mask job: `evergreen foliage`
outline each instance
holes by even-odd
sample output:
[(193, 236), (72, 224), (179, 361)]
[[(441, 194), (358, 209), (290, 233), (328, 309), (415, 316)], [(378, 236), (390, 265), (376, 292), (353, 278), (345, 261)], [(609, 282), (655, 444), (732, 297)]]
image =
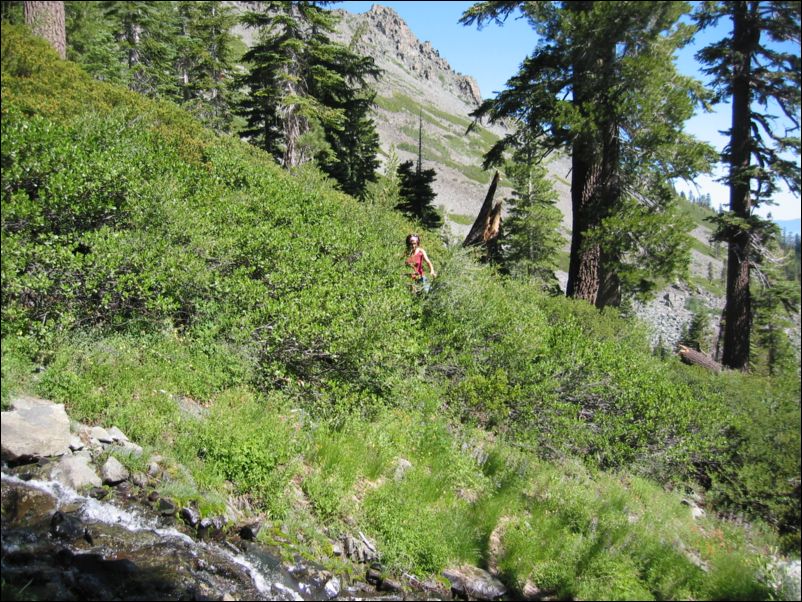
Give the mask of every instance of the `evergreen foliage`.
[(436, 177), (435, 169), (421, 169), (418, 163), (417, 169), (413, 161), (409, 160), (399, 164), (397, 171), (400, 186), (399, 190), (400, 200), (396, 208), (408, 216), (418, 220), (425, 226), (429, 228), (439, 227), (442, 223), (442, 217), (432, 205), (436, 196), (431, 186)]
[(539, 44), (497, 98), (485, 101), (473, 114), (477, 119), (510, 119), (518, 124), (517, 130), (497, 143), (486, 155), (485, 165), (501, 162), (505, 150), (537, 141), (543, 155), (558, 149), (570, 151), (572, 162), (572, 200), (573, 222), (568, 294), (600, 306), (619, 303), (623, 292), (645, 293), (654, 288), (658, 277), (670, 276), (686, 263), (688, 242), (671, 209), (676, 199), (668, 184), (672, 178), (687, 178), (705, 168), (710, 154), (707, 147), (682, 132), (682, 124), (692, 115), (695, 102), (703, 92), (697, 82), (677, 74), (672, 53), (690, 39), (691, 30), (678, 22), (689, 8), (682, 2), (631, 3), (627, 2), (485, 2), (474, 5), (463, 15), (462, 24), (501, 22), (519, 9), (541, 38)]
[(561, 223), (562, 214), (556, 206), (557, 195), (546, 176), (546, 169), (540, 165), (534, 165), (519, 159), (518, 163), (511, 163), (506, 175), (511, 181), (514, 188), (514, 197), (507, 201), (510, 207), (508, 216), (502, 223), (500, 237), (502, 252), (502, 265), (511, 275), (540, 282), (544, 288), (560, 290), (554, 276), (557, 255), (564, 242), (558, 230)]
[(181, 104), (211, 127), (219, 131), (231, 128), (231, 111), (234, 92), (230, 86), (234, 64), (233, 50), (236, 39), (231, 30), (235, 22), (231, 6), (219, 1), (154, 2), (76, 1), (66, 3), (67, 29), (69, 39), (68, 56), (99, 80), (127, 85), (133, 90), (155, 97), (169, 99)]
[(343, 45), (333, 42), (329, 37), (336, 23), (335, 16), (315, 2), (262, 2), (259, 10), (246, 13), (244, 23), (259, 29), (259, 40), (243, 57), (250, 67), (238, 82), (249, 90), (238, 109), (248, 124), (241, 134), (271, 154), (285, 167), (295, 167), (314, 159), (324, 171), (333, 177), (345, 191), (357, 197), (363, 197), (367, 183), (376, 179), (378, 135), (369, 115), (375, 94), (368, 87), (367, 81), (380, 73), (371, 58), (359, 56)]
[[(717, 225), (716, 238), (729, 244), (726, 314), (723, 363), (730, 368), (748, 369), (753, 312), (750, 288), (750, 270), (760, 264), (762, 252), (772, 235), (772, 225), (753, 213), (753, 209), (770, 202), (779, 182), (784, 181), (797, 195), (800, 190), (800, 166), (790, 156), (800, 154), (800, 28), (800, 2), (705, 2), (695, 16), (702, 28), (726, 18), (732, 21), (731, 34), (700, 51), (696, 57), (707, 66), (706, 72), (712, 76), (718, 100), (732, 99), (732, 126), (728, 133), (730, 140), (720, 158), (730, 166), (725, 180), (730, 188), (730, 210), (711, 221)], [(790, 126), (782, 128), (774, 123), (777, 117), (768, 112), (770, 106), (779, 108)], [(792, 51), (776, 44), (792, 44)]]

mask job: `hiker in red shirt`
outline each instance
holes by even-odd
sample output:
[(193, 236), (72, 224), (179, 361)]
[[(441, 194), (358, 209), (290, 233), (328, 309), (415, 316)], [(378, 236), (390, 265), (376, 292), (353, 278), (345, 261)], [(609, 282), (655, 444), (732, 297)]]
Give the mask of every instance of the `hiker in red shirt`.
[[(431, 278), (435, 278), (436, 274), (435, 270), (424, 249), (420, 245), (420, 237), (416, 234), (411, 234), (406, 237), (407, 251), (407, 256), (406, 263), (412, 267), (412, 272), (411, 276), (415, 282), (412, 289), (416, 292), (423, 290), (423, 292), (429, 292), (430, 288), (430, 284), (424, 272), (423, 266), (424, 260), (428, 266)], [(415, 285), (421, 285), (419, 288)]]

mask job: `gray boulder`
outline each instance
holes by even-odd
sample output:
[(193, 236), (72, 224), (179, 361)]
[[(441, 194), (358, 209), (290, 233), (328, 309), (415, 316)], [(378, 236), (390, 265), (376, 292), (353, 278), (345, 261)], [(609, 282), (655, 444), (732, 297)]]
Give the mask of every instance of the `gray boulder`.
[(80, 454), (63, 457), (51, 471), (50, 478), (60, 483), (77, 491), (86, 486), (96, 487), (100, 487), (102, 483), (101, 480), (90, 463), (91, 458), (86, 455)]
[(19, 398), (12, 403), (16, 410), (1, 413), (0, 422), (0, 437), (2, 441), (2, 460), (13, 461), (31, 458), (62, 455), (68, 451), (71, 440), (69, 419), (62, 404), (56, 404), (34, 398)]
[(101, 475), (103, 484), (111, 485), (115, 485), (125, 480), (129, 477), (129, 472), (115, 457), (109, 457), (101, 468)]
[(449, 580), (453, 592), (462, 597), (477, 600), (493, 600), (501, 598), (506, 592), (505, 586), (488, 572), (474, 566), (463, 566), (444, 570), (443, 575)]

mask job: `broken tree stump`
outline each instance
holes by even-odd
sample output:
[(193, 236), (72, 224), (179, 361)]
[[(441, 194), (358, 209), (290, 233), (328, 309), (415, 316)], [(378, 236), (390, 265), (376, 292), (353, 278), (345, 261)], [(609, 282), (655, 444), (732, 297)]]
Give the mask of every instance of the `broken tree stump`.
[(494, 196), (499, 180), (499, 173), (496, 171), (492, 180), (487, 194), (481, 209), (471, 229), (463, 243), (463, 247), (483, 245), (491, 252), (498, 237), (501, 220), (501, 212), (502, 202), (493, 205)]

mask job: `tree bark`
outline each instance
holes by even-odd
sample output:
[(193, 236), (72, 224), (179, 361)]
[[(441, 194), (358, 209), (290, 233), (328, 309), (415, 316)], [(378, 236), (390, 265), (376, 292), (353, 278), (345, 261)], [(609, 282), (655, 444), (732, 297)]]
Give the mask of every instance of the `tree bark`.
[[(760, 30), (753, 16), (757, 9), (757, 2), (738, 2), (733, 14), (734, 34), (733, 54), (738, 58), (733, 66), (732, 99), (732, 128), (730, 148), (730, 210), (739, 218), (747, 219), (751, 215), (750, 180), (747, 174), (751, 160), (751, 93), (750, 88), (751, 62), (759, 42)], [(752, 313), (750, 290), (750, 257), (751, 253), (750, 232), (740, 228), (729, 240), (726, 308), (723, 362), (729, 368), (743, 370), (748, 369)]]
[(600, 248), (598, 244), (586, 244), (584, 237), (585, 233), (594, 223), (594, 202), (596, 198), (595, 191), (601, 170), (599, 161), (593, 161), (592, 143), (586, 144), (584, 140), (579, 140), (574, 143), (572, 153), (572, 179), (571, 192), (573, 219), (568, 281), (566, 291), (566, 296), (585, 300), (592, 304), (596, 303), (599, 287)]
[(477, 245), (486, 242), (485, 234), (493, 212), (493, 202), (499, 179), (499, 172), (496, 171), (489, 187), (488, 192), (478, 215), (471, 229), (463, 242), (464, 247)]
[(679, 354), (683, 362), (692, 365), (698, 365), (715, 372), (721, 372), (721, 365), (717, 363), (714, 359), (703, 353), (687, 347), (680, 345), (679, 350)]
[(56, 51), (61, 59), (66, 59), (66, 47), (65, 10), (63, 1), (24, 1), (23, 6), (25, 23), (29, 26), (34, 34), (47, 40)]

